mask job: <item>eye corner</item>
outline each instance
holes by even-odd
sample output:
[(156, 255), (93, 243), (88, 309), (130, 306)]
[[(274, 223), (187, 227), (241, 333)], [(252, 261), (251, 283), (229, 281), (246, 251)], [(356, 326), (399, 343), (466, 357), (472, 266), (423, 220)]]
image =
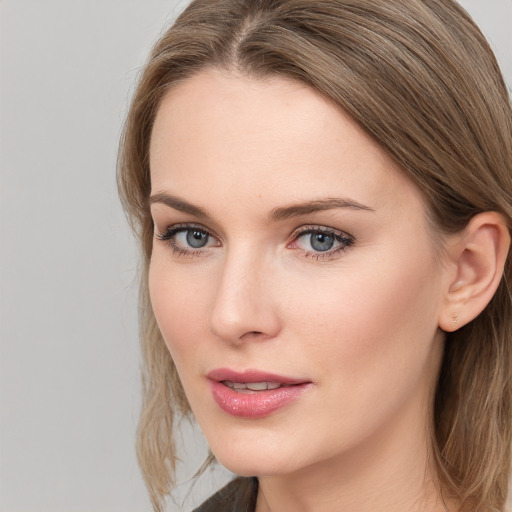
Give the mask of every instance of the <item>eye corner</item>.
[(154, 237), (163, 243), (172, 250), (172, 254), (178, 257), (194, 257), (205, 256), (209, 249), (222, 246), (220, 239), (209, 229), (201, 225), (193, 223), (180, 223), (168, 225), (163, 229), (159, 229), (155, 224)]
[[(315, 225), (305, 225), (295, 230), (286, 246), (289, 249), (296, 250), (299, 256), (310, 260), (321, 261), (331, 261), (339, 258), (355, 244), (355, 237), (347, 232), (338, 229), (325, 226)], [(308, 248), (301, 246), (300, 240), (305, 237), (309, 236)], [(314, 236), (318, 237), (315, 240)]]

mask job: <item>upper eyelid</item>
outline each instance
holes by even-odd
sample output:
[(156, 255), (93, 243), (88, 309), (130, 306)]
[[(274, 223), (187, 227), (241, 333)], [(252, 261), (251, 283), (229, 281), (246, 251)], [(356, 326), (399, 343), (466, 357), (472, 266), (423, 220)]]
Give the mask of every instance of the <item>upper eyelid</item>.
[[(299, 237), (308, 233), (321, 232), (330, 234), (355, 241), (355, 237), (346, 231), (328, 226), (317, 224), (305, 224), (294, 229), (287, 239), (286, 244), (287, 245), (291, 243)], [(170, 232), (174, 231), (173, 234), (190, 229), (197, 229), (204, 232), (215, 239), (222, 244), (222, 240), (216, 232), (200, 223), (195, 223), (185, 222), (173, 224), (167, 226), (157, 234), (159, 238), (163, 237)]]
[[(305, 225), (296, 229), (290, 238), (288, 244), (294, 243), (304, 235), (307, 235), (315, 233), (320, 233), (332, 236), (336, 240), (343, 245), (344, 248), (351, 246), (355, 243), (356, 239), (353, 235), (343, 230), (320, 225)], [(333, 249), (325, 252), (326, 256), (330, 252), (337, 250)]]
[(152, 219), (154, 230), (158, 230), (160, 233), (172, 230), (181, 228), (186, 229), (198, 229), (207, 233), (215, 238), (220, 241), (224, 238), (216, 229), (208, 226), (199, 221), (192, 219), (188, 221), (187, 220), (170, 222), (167, 217), (158, 218), (158, 216), (153, 216)]
[(325, 226), (315, 225), (307, 225), (298, 228), (293, 232), (295, 233), (299, 233), (313, 231), (311, 232), (319, 231), (324, 232), (341, 233), (345, 233), (345, 231)]
[[(212, 236), (218, 239), (218, 235), (212, 230), (201, 224), (197, 223), (177, 223), (175, 224), (171, 224), (163, 228), (162, 232), (164, 233), (172, 231), (176, 232), (189, 230), (196, 229), (204, 232), (211, 236)], [(155, 227), (158, 225), (154, 222)]]
[[(333, 228), (329, 226), (313, 224), (308, 224), (297, 227), (293, 230), (290, 236), (290, 238), (299, 234), (312, 231), (319, 231), (342, 234), (347, 236), (353, 238), (351, 234), (343, 230), (337, 228)], [(163, 231), (167, 231), (183, 229), (183, 230), (192, 229), (198, 229), (207, 233), (214, 237), (219, 238), (215, 231), (199, 223), (191, 223), (185, 222), (183, 223), (177, 223), (166, 226)], [(154, 226), (156, 227), (157, 223), (153, 221)]]
[(346, 231), (339, 229), (326, 226), (318, 225), (305, 225), (298, 228), (292, 233), (291, 237), (292, 239), (300, 235), (318, 231), (342, 236), (347, 238), (354, 239), (355, 237)]
[(216, 241), (218, 246), (222, 245), (218, 237), (211, 233), (211, 230), (196, 224), (184, 223), (179, 223), (177, 224), (169, 225), (159, 232), (155, 232), (155, 237), (162, 242), (172, 247), (173, 251), (176, 251), (184, 255), (188, 254), (189, 256), (198, 255), (205, 251), (210, 247), (191, 248), (180, 248), (174, 239), (174, 237), (179, 233), (194, 230), (200, 231), (206, 234), (210, 238)]

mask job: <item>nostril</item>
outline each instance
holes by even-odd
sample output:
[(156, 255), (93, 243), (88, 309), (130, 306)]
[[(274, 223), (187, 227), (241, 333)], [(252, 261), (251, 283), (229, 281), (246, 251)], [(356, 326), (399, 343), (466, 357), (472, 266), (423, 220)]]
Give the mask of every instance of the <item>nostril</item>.
[(239, 338), (242, 340), (256, 339), (260, 338), (265, 337), (265, 334), (261, 331), (248, 331)]

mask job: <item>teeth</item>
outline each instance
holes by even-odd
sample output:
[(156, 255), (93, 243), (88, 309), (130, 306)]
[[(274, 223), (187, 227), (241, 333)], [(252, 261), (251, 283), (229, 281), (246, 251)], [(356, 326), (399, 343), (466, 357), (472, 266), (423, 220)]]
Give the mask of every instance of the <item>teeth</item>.
[(253, 391), (262, 391), (268, 389), (268, 383), (266, 382), (262, 382), (258, 383), (247, 383), (246, 385), (247, 389), (249, 389)]
[(278, 388), (282, 387), (282, 384), (275, 382), (267, 382), (245, 383), (239, 383), (226, 380), (222, 382), (228, 387), (235, 390), (245, 390), (258, 391), (278, 389)]

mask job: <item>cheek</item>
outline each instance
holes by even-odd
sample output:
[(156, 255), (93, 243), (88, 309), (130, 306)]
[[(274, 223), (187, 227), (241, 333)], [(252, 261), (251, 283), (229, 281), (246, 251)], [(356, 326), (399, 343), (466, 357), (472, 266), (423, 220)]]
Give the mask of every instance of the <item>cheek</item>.
[[(388, 379), (392, 381), (411, 377), (414, 373), (418, 374), (425, 363), (437, 330), (437, 293), (434, 267), (428, 258), (408, 252), (409, 258), (401, 258), (397, 255), (363, 265), (362, 260), (357, 272), (345, 269), (330, 280), (310, 288), (305, 302), (303, 294), (297, 294), (295, 299), (289, 302), (289, 318), (293, 318), (297, 336), (301, 338), (321, 375), (339, 375), (351, 387), (357, 384), (362, 387), (380, 385), (378, 380)], [(392, 260), (393, 265), (385, 264)]]
[(149, 287), (151, 303), (157, 323), (172, 357), (178, 368), (182, 366), (181, 362), (195, 352), (201, 340), (204, 336), (200, 334), (206, 322), (204, 303), (205, 291), (201, 284), (204, 280), (195, 279), (186, 272), (180, 271), (167, 263), (164, 258), (157, 254), (152, 259), (149, 271)]

